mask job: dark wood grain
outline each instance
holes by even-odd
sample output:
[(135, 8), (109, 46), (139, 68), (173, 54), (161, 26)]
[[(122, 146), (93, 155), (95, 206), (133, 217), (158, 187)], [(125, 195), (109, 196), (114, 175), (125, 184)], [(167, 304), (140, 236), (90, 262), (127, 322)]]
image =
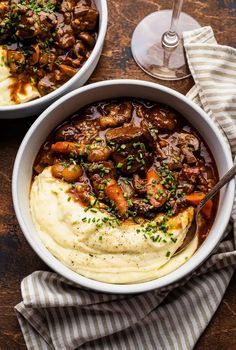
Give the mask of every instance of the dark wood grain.
[[(20, 350), (26, 348), (13, 308), (21, 299), (20, 290), (20, 283), (23, 278), (32, 272), (39, 269), (48, 269), (33, 251), (26, 241), (19, 227), (14, 214), (11, 197), (11, 177), (13, 165), (17, 150), (23, 137), (35, 118), (29, 118), (12, 121), (0, 121), (0, 255), (0, 349), (7, 350)], [(89, 82), (115, 78), (134, 78), (154, 81), (158, 81), (149, 77), (140, 70), (132, 59), (130, 47), (130, 41), (132, 33), (137, 23), (146, 15), (157, 10), (171, 7), (171, 1), (157, 0), (125, 0), (121, 1), (109, 0), (109, 24), (103, 53), (97, 68)], [(236, 0), (231, 0), (185, 0), (184, 11), (192, 15), (203, 25), (211, 25), (219, 43), (234, 46), (236, 42)], [(218, 310), (197, 345), (197, 349), (220, 349), (229, 350), (236, 349), (236, 278), (231, 283)], [(158, 82), (185, 94), (193, 84), (191, 78), (177, 82)]]

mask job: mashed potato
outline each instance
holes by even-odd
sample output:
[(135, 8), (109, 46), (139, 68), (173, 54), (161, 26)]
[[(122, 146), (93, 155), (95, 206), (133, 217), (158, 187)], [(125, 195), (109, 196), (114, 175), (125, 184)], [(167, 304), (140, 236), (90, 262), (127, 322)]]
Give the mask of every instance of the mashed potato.
[[(11, 76), (9, 68), (6, 63), (6, 51), (0, 46), (0, 106), (14, 105), (15, 104), (24, 103), (37, 98), (41, 96), (38, 91), (34, 86), (29, 83), (20, 83), (16, 78)], [(13, 92), (14, 89), (14, 94)]]
[(172, 256), (181, 245), (185, 237), (193, 217), (193, 208), (189, 208), (167, 221), (168, 230), (166, 234), (159, 229), (155, 234), (155, 242), (150, 237), (150, 225), (156, 226), (164, 216), (159, 214), (151, 223), (147, 221), (142, 225), (127, 221), (119, 225), (109, 213), (96, 209), (92, 209), (85, 211), (83, 206), (70, 197), (68, 190), (71, 186), (62, 180), (58, 180), (51, 176), (50, 166), (34, 179), (30, 195), (30, 204), (33, 221), (43, 243), (50, 252), (65, 265), (76, 272), (89, 278), (109, 283), (137, 283), (158, 278), (171, 272), (187, 261), (193, 254), (197, 248), (198, 240), (197, 238), (180, 254), (172, 258)]

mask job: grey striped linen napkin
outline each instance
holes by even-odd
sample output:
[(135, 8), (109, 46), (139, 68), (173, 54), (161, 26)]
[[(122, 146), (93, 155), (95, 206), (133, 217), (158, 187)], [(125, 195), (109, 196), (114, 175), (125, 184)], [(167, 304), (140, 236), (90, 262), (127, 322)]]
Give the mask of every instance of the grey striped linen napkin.
[[(23, 301), (15, 307), (16, 312), (28, 349), (41, 350), (48, 349), (67, 350), (74, 349), (95, 350), (172, 349), (192, 349), (214, 314), (222, 298), (232, 276), (236, 263), (236, 252), (235, 248), (236, 238), (236, 204), (232, 214), (232, 219), (225, 233), (225, 238), (206, 262), (191, 275), (176, 284), (162, 290), (157, 290), (137, 295), (113, 295), (98, 293), (75, 286), (55, 273), (39, 271), (35, 272), (23, 280), (21, 286)], [(190, 68), (196, 84), (187, 95), (201, 105), (227, 136), (235, 157), (236, 151), (236, 50), (225, 46), (217, 45), (211, 27), (206, 27), (184, 34), (184, 40)], [(234, 238), (227, 238), (228, 233), (234, 231)]]

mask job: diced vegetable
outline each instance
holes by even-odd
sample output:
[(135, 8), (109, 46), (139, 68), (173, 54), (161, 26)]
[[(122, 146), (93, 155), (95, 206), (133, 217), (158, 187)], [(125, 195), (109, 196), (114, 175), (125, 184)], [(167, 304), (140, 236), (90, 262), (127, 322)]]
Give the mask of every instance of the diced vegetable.
[(166, 190), (159, 181), (159, 177), (157, 173), (154, 169), (155, 168), (150, 168), (147, 172), (146, 179), (147, 177), (147, 193), (149, 201), (153, 206), (157, 208), (162, 206), (167, 200), (167, 192)]
[(124, 196), (123, 192), (121, 188), (118, 184), (116, 180), (112, 179), (106, 184), (105, 190), (104, 190), (106, 195), (110, 200), (114, 202), (120, 214), (125, 214), (128, 208), (128, 203)]
[[(205, 198), (205, 194), (202, 192), (194, 192), (190, 194), (185, 196), (186, 201), (191, 204), (195, 206), (196, 206)], [(209, 219), (211, 216), (213, 204), (212, 199), (208, 200), (204, 207), (203, 206), (202, 210), (201, 210), (205, 217)]]

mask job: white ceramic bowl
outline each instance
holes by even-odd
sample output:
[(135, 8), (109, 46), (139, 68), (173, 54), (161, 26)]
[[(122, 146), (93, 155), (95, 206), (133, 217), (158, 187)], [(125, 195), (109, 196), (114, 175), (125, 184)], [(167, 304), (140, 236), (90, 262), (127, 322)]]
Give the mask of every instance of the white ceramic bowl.
[(16, 105), (6, 106), (0, 106), (0, 119), (22, 118), (40, 113), (57, 99), (69, 92), (73, 90), (82, 86), (89, 78), (93, 72), (97, 64), (101, 54), (106, 33), (108, 19), (107, 10), (107, 0), (94, 0), (94, 1), (99, 12), (99, 29), (97, 41), (93, 50), (91, 54), (88, 59), (82, 67), (73, 77), (60, 87), (54, 91), (44, 96), (29, 102)]
[(190, 273), (206, 259), (221, 239), (231, 213), (234, 195), (234, 181), (230, 182), (221, 193), (219, 206), (217, 215), (211, 230), (207, 238), (191, 259), (175, 271), (163, 277), (148, 282), (128, 285), (119, 285), (104, 283), (89, 279), (74, 272), (65, 266), (52, 255), (43, 245), (40, 240), (31, 218), (29, 206), (29, 195), (33, 162), (40, 147), (48, 135), (59, 123), (85, 105), (94, 102), (105, 99), (125, 96), (142, 98), (164, 103), (175, 108), (195, 127), (210, 147), (216, 162), (220, 177), (232, 166), (232, 157), (227, 144), (216, 126), (205, 112), (183, 95), (171, 89), (153, 83), (136, 80), (110, 80), (88, 85), (69, 93), (47, 108), (29, 129), (20, 147), (15, 161), (12, 186), (14, 207), (18, 221), (25, 236), (32, 247), (45, 263), (61, 275), (77, 284), (100, 291), (115, 293), (136, 293), (166, 286), (176, 281)]

